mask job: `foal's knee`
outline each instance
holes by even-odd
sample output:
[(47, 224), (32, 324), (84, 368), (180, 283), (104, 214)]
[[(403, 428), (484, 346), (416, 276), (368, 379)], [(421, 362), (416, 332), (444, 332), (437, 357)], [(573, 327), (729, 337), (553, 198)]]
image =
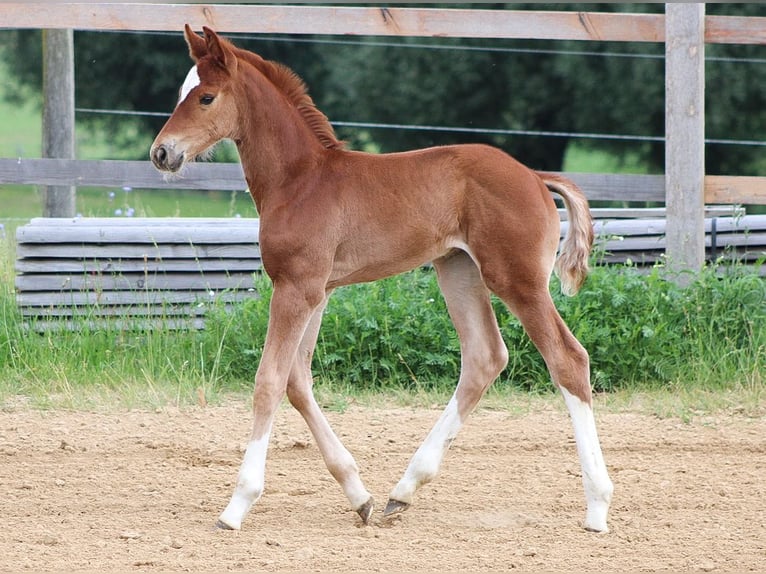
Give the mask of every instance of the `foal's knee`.
[(470, 361), (469, 368), (474, 374), (479, 375), (475, 378), (482, 381), (485, 387), (489, 386), (499, 375), (506, 368), (509, 358), (509, 353), (504, 343), (500, 340), (493, 345), (485, 348), (469, 357), (464, 358), (466, 361)]
[(504, 343), (500, 342), (491, 352), (486, 365), (487, 373), (489, 376), (490, 381), (494, 381), (507, 366), (509, 359), (509, 353)]
[(310, 370), (305, 368), (297, 362), (291, 370), (288, 380), (286, 392), (289, 403), (300, 412), (312, 399), (312, 389), (313, 383)]

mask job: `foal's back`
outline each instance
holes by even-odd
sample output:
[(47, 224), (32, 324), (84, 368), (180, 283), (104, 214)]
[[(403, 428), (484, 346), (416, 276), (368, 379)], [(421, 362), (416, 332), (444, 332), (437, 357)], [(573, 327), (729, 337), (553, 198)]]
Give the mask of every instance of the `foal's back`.
[(479, 258), (490, 247), (507, 252), (524, 247), (527, 256), (541, 258), (549, 273), (559, 236), (558, 216), (550, 193), (538, 175), (507, 154), (493, 147), (477, 144), (469, 144), (429, 148), (410, 152), (377, 155), (333, 150), (328, 152), (328, 160), (319, 174), (324, 183), (313, 200), (328, 216), (325, 221), (336, 228), (324, 230), (332, 234), (337, 244), (331, 286), (374, 279), (402, 272), (435, 259), (456, 248), (464, 250)]

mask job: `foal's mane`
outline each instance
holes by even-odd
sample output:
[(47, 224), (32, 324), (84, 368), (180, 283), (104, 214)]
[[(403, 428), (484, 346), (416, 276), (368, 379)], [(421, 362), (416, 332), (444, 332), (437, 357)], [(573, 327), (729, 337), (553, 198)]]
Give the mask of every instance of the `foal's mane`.
[(287, 99), (297, 110), (306, 123), (325, 148), (332, 149), (340, 149), (344, 147), (344, 142), (337, 139), (335, 132), (327, 117), (316, 106), (309, 94), (305, 83), (294, 71), (282, 64), (264, 59), (258, 55), (246, 50), (238, 48), (230, 44), (237, 57), (253, 66), (265, 76)]

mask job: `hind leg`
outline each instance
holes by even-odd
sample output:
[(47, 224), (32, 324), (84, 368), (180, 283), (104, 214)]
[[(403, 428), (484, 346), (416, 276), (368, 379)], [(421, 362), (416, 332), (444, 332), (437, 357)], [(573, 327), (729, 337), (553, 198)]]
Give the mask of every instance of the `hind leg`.
[(475, 264), (465, 252), (460, 251), (434, 261), (440, 285), (451, 317), (460, 339), (461, 351), (461, 371), (458, 386), (448, 405), (424, 441), (413, 456), (403, 476), (391, 492), (384, 514), (388, 515), (405, 509), (411, 504), (415, 491), (422, 485), (431, 481), (437, 474), (444, 455), (470, 413), (475, 407), (486, 390), (507, 364), (507, 351), (500, 335), (495, 316), (490, 303), (489, 292), (483, 282)]
[(608, 532), (607, 517), (613, 489), (604, 461), (593, 415), (588, 354), (563, 321), (555, 307), (546, 284), (527, 285), (522, 289), (517, 285), (496, 291), (520, 320), (531, 339), (542, 355), (554, 382), (561, 391), (568, 409), (574, 429), (575, 440), (582, 469), (582, 476), (587, 504), (587, 509), (584, 527), (589, 530), (600, 532)]

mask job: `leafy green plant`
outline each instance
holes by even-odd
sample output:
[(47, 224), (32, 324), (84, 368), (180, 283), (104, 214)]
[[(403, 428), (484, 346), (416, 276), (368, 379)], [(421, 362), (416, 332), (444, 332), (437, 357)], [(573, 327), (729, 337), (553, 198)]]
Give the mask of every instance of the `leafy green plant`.
[[(590, 353), (594, 388), (599, 392), (635, 387), (656, 387), (685, 381), (724, 385), (739, 378), (760, 377), (766, 370), (766, 285), (758, 275), (739, 266), (724, 274), (705, 268), (688, 287), (683, 288), (667, 278), (660, 266), (648, 272), (629, 266), (614, 268), (596, 267), (578, 296), (571, 298), (560, 296), (555, 278), (551, 287), (556, 304), (569, 326)], [(350, 286), (336, 290), (326, 310), (313, 365), (319, 383), (373, 390), (393, 387), (417, 390), (452, 388), (457, 380), (460, 365), (459, 344), (432, 271), (418, 270), (404, 275), (369, 284)], [(222, 370), (237, 379), (251, 380), (257, 366), (268, 317), (269, 284), (265, 280), (258, 286), (263, 298), (249, 302), (237, 311), (222, 348)], [(498, 382), (522, 390), (543, 392), (552, 388), (544, 362), (520, 325), (499, 300), (493, 299), (503, 337), (510, 352), (509, 364)], [(222, 333), (212, 325), (208, 335), (217, 338)]]
[[(668, 278), (663, 267), (643, 271), (628, 265), (617, 267), (595, 267), (577, 297), (561, 297), (555, 278), (550, 288), (562, 316), (590, 354), (592, 379), (596, 391), (669, 390), (680, 396), (698, 396), (702, 392), (746, 387), (757, 397), (766, 373), (766, 282), (751, 269), (736, 265), (723, 269), (704, 268), (683, 289)], [(89, 323), (86, 316), (75, 330), (37, 332), (25, 323), (15, 303), (12, 242), (7, 237), (0, 242), (0, 404), (15, 396), (32, 397), (33, 403), (87, 407), (105, 400), (130, 406), (213, 402), (225, 392), (249, 392), (260, 358), (268, 321), (271, 286), (267, 277), (257, 278), (256, 289), (261, 297), (232, 306), (214, 304), (207, 310), (205, 330), (145, 329), (139, 324), (122, 329)], [(316, 383), (330, 408), (340, 409), (356, 394), (386, 392), (397, 397), (447, 396), (454, 388), (460, 369), (459, 343), (432, 270), (420, 269), (382, 281), (337, 289), (327, 306), (314, 360)], [(553, 389), (543, 361), (520, 325), (499, 300), (492, 299), (511, 359), (492, 392), (514, 391), (545, 393)]]
[(590, 353), (595, 389), (608, 391), (627, 386), (665, 384), (685, 380), (729, 381), (743, 371), (738, 367), (751, 365), (755, 372), (762, 373), (766, 367), (764, 328), (766, 320), (766, 284), (757, 274), (737, 265), (724, 274), (709, 268), (703, 269), (687, 287), (683, 288), (667, 278), (663, 267), (655, 267), (648, 274), (630, 266), (615, 269), (596, 268), (576, 298), (557, 298), (557, 305), (573, 331)]

